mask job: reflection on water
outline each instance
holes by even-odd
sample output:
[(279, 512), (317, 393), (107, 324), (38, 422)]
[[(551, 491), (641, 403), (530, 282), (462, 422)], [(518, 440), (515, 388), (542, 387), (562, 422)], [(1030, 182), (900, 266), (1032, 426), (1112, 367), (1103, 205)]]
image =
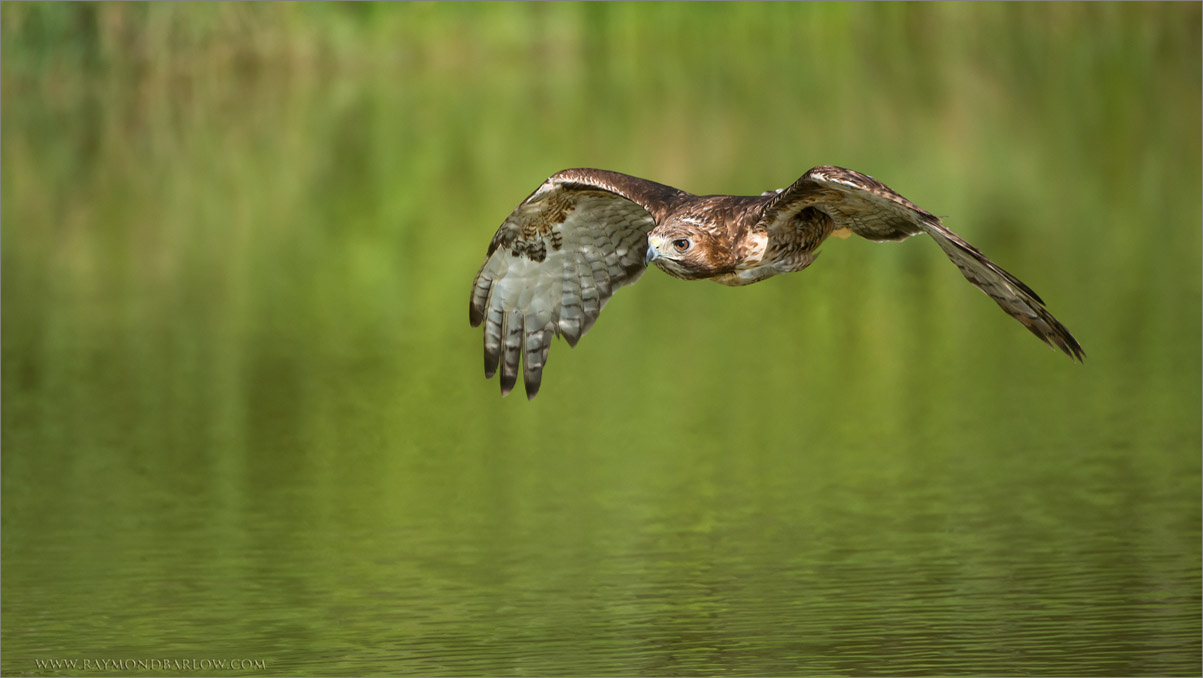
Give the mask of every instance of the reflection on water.
[[(272, 674), (527, 675), (1199, 674), (1200, 667), (1200, 206), (1198, 32), (1199, 7), (1058, 10), (1056, 27), (1024, 8), (1002, 15), (1026, 35), (1020, 51), (965, 9), (917, 8), (878, 22), (868, 9), (605, 9), (570, 5), (530, 12), (564, 40), (519, 53), (485, 42), (455, 57), (424, 44), (374, 69), (329, 73), (232, 67), (157, 79), (119, 69), (75, 81), (5, 65), (3, 123), (3, 674), (80, 673), (36, 667), (44, 659), (260, 658)], [(1089, 352), (1084, 366), (1046, 349), (967, 284), (932, 243), (831, 242), (812, 269), (738, 290), (676, 281), (654, 272), (618, 295), (579, 347), (555, 346), (539, 400), (502, 399), (480, 373), (480, 335), (467, 327), (467, 290), (495, 226), (548, 173), (577, 164), (628, 170), (699, 192), (760, 193), (826, 161), (867, 170), (934, 212), (1039, 291)], [(891, 60), (865, 57), (777, 77), (774, 65), (797, 61), (786, 18), (819, 47), (842, 49), (823, 27), (833, 23), (936, 68), (911, 91), (847, 85), (888, 81)], [(701, 37), (764, 35), (742, 59), (718, 60), (693, 39), (651, 47), (637, 12), (689, 12)], [(897, 40), (893, 21), (966, 22), (955, 60)], [(713, 85), (630, 70), (617, 46), (634, 44), (671, 72), (711, 68)], [(417, 7), (415, 16), (476, 35), (491, 25), (470, 12)], [(1157, 34), (1160, 51), (1140, 52), (1146, 34)], [(1025, 71), (1028, 52), (1046, 66)]]

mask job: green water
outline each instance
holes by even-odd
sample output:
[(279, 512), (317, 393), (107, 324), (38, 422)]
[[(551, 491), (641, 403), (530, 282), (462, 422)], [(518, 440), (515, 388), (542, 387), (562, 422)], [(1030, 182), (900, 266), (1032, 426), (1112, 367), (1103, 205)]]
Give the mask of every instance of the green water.
[[(3, 18), (2, 659), (3, 674), (198, 674), (173, 664), (142, 670), (136, 661), (249, 660), (261, 664), (199, 671), (211, 675), (1198, 675), (1200, 671), (1201, 210), (1200, 5), (355, 5), (4, 5)], [(967, 283), (932, 242), (830, 241), (812, 269), (740, 289), (677, 281), (655, 270), (616, 296), (578, 348), (555, 343), (538, 399), (504, 398), (481, 373), (481, 334), (466, 322), (470, 284), (496, 226), (549, 173), (589, 165), (648, 177), (698, 193), (761, 193), (826, 162), (869, 172), (932, 212), (1037, 290), (1088, 351), (1082, 366), (1046, 348)]]

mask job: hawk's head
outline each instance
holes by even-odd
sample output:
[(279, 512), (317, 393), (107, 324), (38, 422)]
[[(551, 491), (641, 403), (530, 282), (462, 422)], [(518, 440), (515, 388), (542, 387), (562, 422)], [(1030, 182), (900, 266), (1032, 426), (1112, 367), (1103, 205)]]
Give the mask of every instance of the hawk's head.
[(708, 228), (691, 220), (669, 222), (653, 229), (648, 235), (648, 248), (645, 260), (647, 264), (655, 263), (660, 269), (677, 278), (688, 280), (705, 279), (731, 272), (737, 262), (731, 246), (722, 236), (726, 233), (717, 228)]

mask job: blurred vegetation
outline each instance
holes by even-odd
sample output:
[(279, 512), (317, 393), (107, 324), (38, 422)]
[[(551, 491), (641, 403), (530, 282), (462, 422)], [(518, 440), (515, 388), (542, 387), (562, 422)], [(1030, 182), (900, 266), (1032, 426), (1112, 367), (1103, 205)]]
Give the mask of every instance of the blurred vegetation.
[[(0, 3), (0, 225), (2, 236), (4, 674), (26, 672), (25, 657), (64, 648), (191, 656), (206, 648), (273, 653), (277, 673), (424, 673), (998, 673), (1161, 674), (1199, 671), (1201, 236), (1201, 9), (1198, 3), (482, 3), (100, 3)], [(467, 290), (495, 227), (549, 173), (577, 165), (627, 171), (698, 193), (761, 193), (826, 162), (869, 172), (928, 209), (1038, 291), (1088, 350), (1083, 367), (1047, 350), (971, 287), (931, 243), (832, 242), (812, 269), (737, 290), (650, 275), (617, 297), (578, 348), (557, 341), (539, 400), (502, 399), (480, 373), (480, 334), (466, 327)]]
[[(1182, 192), (1198, 193), (1199, 162), (1183, 150), (1199, 147), (1198, 32), (1191, 4), (1065, 3), (1043, 6), (928, 4), (859, 7), (849, 4), (782, 5), (476, 4), (382, 6), (372, 3), (12, 3), (2, 7), (6, 161), (21, 170), (5, 176), (7, 224), (99, 224), (80, 236), (146, 250), (166, 237), (209, 238), (209, 257), (226, 257), (237, 229), (225, 207), (276, 214), (252, 216), (261, 234), (301, 195), (321, 190), (324, 216), (375, 209), (366, 238), (420, 239), (407, 216), (420, 196), (453, 196), (469, 184), (481, 200), (448, 205), (453, 224), (495, 223), (497, 210), (546, 174), (571, 164), (603, 165), (658, 178), (697, 192), (757, 193), (823, 161), (873, 172), (912, 198), (981, 231), (980, 247), (1023, 247), (1022, 260), (1053, 277), (1069, 247), (1103, 239), (1097, 254), (1080, 261), (1070, 277), (1132, 282), (1167, 273), (1158, 258), (1177, 255), (1191, 271), (1198, 235)], [(131, 222), (96, 218), (120, 194), (160, 196)], [(1100, 229), (1120, 212), (1171, 231), (1172, 247), (1134, 227)], [(166, 243), (131, 269), (150, 276), (154, 261), (206, 252)], [(6, 230), (9, 254), (37, 246), (46, 229)], [(448, 274), (477, 257), (475, 228), (463, 247), (450, 248)], [(208, 215), (186, 206), (207, 191), (225, 195), (225, 206), (204, 202)], [(312, 242), (328, 259), (357, 241)], [(1019, 235), (1029, 216), (1046, 225), (1039, 239)], [(181, 211), (163, 232), (162, 210)], [(715, 45), (748, 45), (733, 57)], [(340, 188), (368, 189), (367, 201)], [(306, 240), (274, 244), (304, 249)], [(276, 194), (251, 201), (251, 191)], [(81, 247), (77, 257), (104, 247)], [(40, 244), (59, 249), (58, 237)]]

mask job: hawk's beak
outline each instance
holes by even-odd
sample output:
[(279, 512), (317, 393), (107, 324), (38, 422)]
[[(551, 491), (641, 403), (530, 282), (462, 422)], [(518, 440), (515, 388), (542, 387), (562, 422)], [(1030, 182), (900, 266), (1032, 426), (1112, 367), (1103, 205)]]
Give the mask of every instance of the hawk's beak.
[(645, 257), (645, 266), (649, 265), (660, 256), (658, 248), (662, 241), (661, 237), (653, 236), (648, 239), (649, 245)]

